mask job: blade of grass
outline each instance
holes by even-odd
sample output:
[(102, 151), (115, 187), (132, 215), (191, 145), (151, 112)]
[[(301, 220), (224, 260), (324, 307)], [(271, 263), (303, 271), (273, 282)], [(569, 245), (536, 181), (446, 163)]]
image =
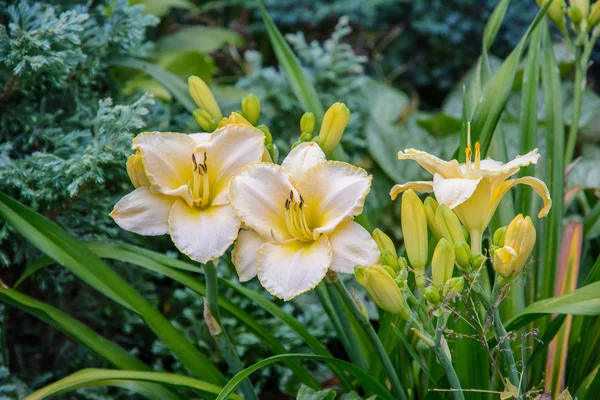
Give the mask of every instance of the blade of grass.
[[(157, 372), (149, 372), (114, 370), (100, 369), (83, 369), (72, 374), (62, 379), (44, 387), (27, 396), (24, 400), (41, 400), (57, 394), (61, 394), (81, 388), (85, 387), (100, 386), (121, 386), (121, 382), (128, 382), (129, 386), (132, 381), (136, 383), (143, 382), (147, 382), (165, 384), (197, 390), (207, 393), (218, 394), (223, 388), (210, 383), (185, 376), (171, 373)], [(229, 398), (238, 400), (242, 400), (241, 396), (231, 393)], [(151, 397), (159, 399), (156, 395)]]
[(0, 216), (18, 232), (41, 251), (68, 269), (85, 282), (100, 292), (124, 306), (134, 311), (143, 318), (146, 323), (158, 337), (185, 366), (197, 376), (202, 376), (214, 383), (221, 383), (225, 381), (224, 377), (214, 365), (196, 348), (158, 311), (138, 292), (133, 288), (117, 273), (72, 236), (66, 232), (56, 224), (4, 194), (0, 192)]
[[(100, 358), (117, 368), (131, 370), (149, 371), (150, 369), (147, 365), (121, 347), (98, 334), (86, 325), (58, 309), (52, 306), (34, 299), (13, 289), (7, 288), (0, 285), (0, 298), (4, 303), (20, 309), (28, 313), (61, 332), (88, 349)], [(159, 399), (168, 399), (175, 400), (180, 399), (177, 395), (160, 385), (147, 383), (139, 383), (140, 389), (145, 388), (146, 392), (156, 394), (150, 398)]]

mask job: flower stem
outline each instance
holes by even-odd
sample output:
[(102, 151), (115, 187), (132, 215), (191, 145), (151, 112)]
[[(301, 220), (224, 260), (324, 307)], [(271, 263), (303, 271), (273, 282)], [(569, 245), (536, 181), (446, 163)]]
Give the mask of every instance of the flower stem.
[(497, 306), (498, 300), (500, 293), (500, 289), (499, 285), (495, 285), (492, 294), (492, 301), (495, 303), (487, 303), (486, 307), (490, 315), (493, 319), (493, 327), (496, 339), (500, 346), (507, 369), (510, 382), (520, 390), (520, 379), (514, 356), (508, 334), (501, 320), (499, 310)]
[(581, 60), (577, 60), (575, 68), (575, 81), (574, 92), (573, 115), (567, 141), (565, 153), (565, 166), (569, 165), (572, 161), (574, 153), (580, 118), (582, 97), (585, 86), (585, 66), (581, 65)]
[(437, 359), (444, 370), (448, 379), (450, 386), (454, 390), (451, 392), (455, 400), (465, 400), (461, 385), (451, 360), (447, 356), (446, 352), (441, 344), (442, 332), (445, 325), (445, 317), (439, 317), (437, 323), (434, 351)]
[(352, 297), (348, 290), (340, 279), (332, 283), (346, 306), (352, 313), (365, 332), (369, 339), (373, 344), (377, 353), (381, 359), (384, 368), (389, 378), (394, 396), (398, 399), (407, 400), (406, 393), (391, 362), (377, 333), (366, 317), (362, 313)]
[[(231, 342), (221, 324), (220, 312), (218, 302), (218, 284), (215, 264), (211, 260), (204, 265), (206, 288), (205, 311), (205, 318), (211, 334), (215, 340), (224, 358), (232, 372), (236, 374), (243, 370), (243, 366)], [(258, 400), (258, 398), (250, 380), (247, 378), (241, 383), (240, 388), (245, 399)]]
[(471, 251), (472, 255), (481, 254), (482, 233), (478, 231), (471, 231), (470, 233), (471, 245)]

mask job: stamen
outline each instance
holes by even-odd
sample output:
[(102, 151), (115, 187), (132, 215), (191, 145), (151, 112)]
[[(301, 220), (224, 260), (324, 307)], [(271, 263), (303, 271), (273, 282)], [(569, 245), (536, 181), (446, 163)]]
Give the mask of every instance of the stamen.
[(299, 194), (300, 203), (296, 202), (293, 195), (293, 190), (290, 193), (290, 198), (286, 198), (285, 205), (285, 220), (286, 226), (290, 234), (295, 238), (301, 241), (312, 241), (312, 231), (309, 227), (306, 217), (304, 199)]
[(472, 152), (470, 146), (470, 145), (465, 149), (466, 161), (466, 168), (469, 169), (471, 168), (471, 162)]
[(293, 192), (294, 191), (290, 190), (290, 198), (289, 196), (290, 200), (294, 201), (292, 200), (294, 200), (293, 196)]
[(480, 152), (480, 143), (478, 142), (476, 142), (475, 147), (475, 168), (479, 170), (480, 168), (481, 155)]
[(196, 171), (197, 167), (198, 167), (196, 159), (195, 154), (192, 154), (193, 171)]

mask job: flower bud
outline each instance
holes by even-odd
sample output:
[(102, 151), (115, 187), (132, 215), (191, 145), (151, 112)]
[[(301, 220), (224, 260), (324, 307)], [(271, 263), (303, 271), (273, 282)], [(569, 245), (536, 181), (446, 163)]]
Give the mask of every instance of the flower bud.
[(578, 9), (582, 15), (583, 17), (587, 17), (589, 15), (590, 9), (590, 1), (588, 0), (569, 0), (570, 7), (574, 9)]
[(435, 305), (439, 305), (441, 302), (441, 296), (437, 287), (433, 286), (429, 286), (425, 288), (424, 295), (428, 303)]
[(193, 112), (193, 116), (195, 120), (198, 124), (204, 131), (209, 133), (214, 131), (217, 125), (216, 121), (213, 118), (207, 110), (199, 109)]
[(529, 217), (524, 217), (519, 213), (510, 223), (507, 228), (504, 246), (494, 251), (494, 268), (499, 275), (507, 282), (521, 273), (534, 248), (536, 239), (536, 233), (534, 225)]
[(386, 250), (392, 254), (394, 258), (398, 258), (396, 251), (395, 245), (394, 244), (390, 237), (378, 228), (372, 231), (372, 236), (379, 249), (382, 253)]
[(249, 121), (244, 118), (241, 114), (234, 112), (232, 112), (229, 117), (222, 118), (218, 124), (218, 128), (220, 128), (231, 125), (241, 125), (252, 126)]
[(142, 156), (140, 150), (137, 150), (135, 154), (131, 155), (128, 159), (126, 164), (127, 172), (132, 183), (136, 189), (140, 187), (146, 186), (150, 186), (151, 184), (146, 174), (144, 166), (142, 160)]
[(462, 225), (454, 212), (445, 204), (440, 204), (436, 210), (435, 221), (437, 228), (442, 237), (454, 243), (457, 242), (465, 242), (466, 240), (463, 232)]
[(437, 244), (432, 257), (432, 273), (433, 281), (436, 286), (440, 287), (449, 280), (452, 276), (455, 260), (455, 253), (453, 244), (449, 240), (442, 238)]
[(580, 9), (576, 8), (570, 8), (567, 10), (567, 14), (570, 20), (577, 26), (579, 26), (584, 17)]
[(250, 94), (243, 98), (242, 103), (242, 111), (244, 116), (252, 125), (256, 125), (259, 119), (260, 115), (261, 106), (258, 97), (253, 94)]
[(302, 133), (307, 133), (311, 135), (311, 138), (315, 127), (315, 118), (314, 114), (310, 112), (305, 112), (301, 118), (300, 123), (300, 129)]
[(470, 272), (471, 266), (470, 264), (471, 260), (471, 250), (469, 245), (465, 242), (454, 243), (455, 250), (456, 260), (460, 270), (466, 272)]
[(223, 118), (221, 111), (211, 91), (203, 80), (195, 76), (190, 76), (188, 80), (189, 91), (194, 101), (200, 109), (206, 110), (212, 117), (214, 119), (218, 121)]
[[(404, 319), (408, 319), (410, 314), (410, 310), (406, 302), (400, 289), (394, 280), (386, 270), (380, 266), (375, 265), (367, 267), (361, 271), (362, 275), (363, 285), (379, 307), (388, 312), (399, 315)], [(357, 281), (361, 282), (357, 277)], [(355, 274), (356, 276), (356, 267)]]
[(358, 283), (363, 286), (365, 286), (364, 275), (367, 267), (360, 265), (356, 265), (354, 268), (354, 272), (355, 278)]
[(495, 251), (499, 249), (500, 247), (493, 244), (491, 245), (490, 245), (489, 249), (489, 253), (492, 258), (493, 258)]
[(504, 227), (499, 228), (494, 232), (493, 237), (493, 244), (499, 247), (503, 247), (504, 246), (507, 227), (508, 226), (504, 226)]
[(600, 1), (597, 0), (591, 7), (590, 12), (590, 14), (588, 18), (588, 24), (591, 30), (591, 28), (593, 28), (600, 23)]
[(449, 279), (444, 287), (443, 295), (445, 299), (453, 301), (457, 295), (461, 294), (464, 288), (465, 281), (463, 277), (457, 277)]
[(398, 257), (398, 261), (397, 259), (399, 271), (402, 271), (407, 270), (408, 266), (408, 264), (407, 260), (403, 257)]
[(443, 237), (437, 227), (435, 219), (437, 209), (439, 206), (438, 202), (432, 197), (428, 196), (424, 202), (424, 207), (426, 215), (429, 228), (432, 232), (437, 240)]
[(350, 118), (350, 112), (344, 103), (335, 103), (325, 113), (319, 134), (319, 143), (326, 155), (330, 155), (338, 145), (341, 139), (345, 129), (349, 122)]
[(271, 133), (269, 129), (266, 125), (260, 125), (256, 127), (263, 132), (265, 136), (265, 140), (264, 144), (267, 145), (272, 144), (273, 142), (272, 134)]
[[(406, 251), (411, 265), (415, 271), (423, 272), (427, 264), (428, 254), (428, 243), (427, 220), (423, 204), (415, 192), (411, 189), (404, 192), (402, 196), (401, 219), (401, 223)], [(421, 280), (423, 285), (425, 280)]]
[(486, 259), (486, 257), (482, 254), (476, 254), (472, 256), (471, 260), (471, 264), (474, 269), (478, 269), (485, 263)]
[(392, 278), (395, 278), (397, 276), (397, 272), (391, 267), (387, 265), (382, 265), (382, 266), (388, 273)]
[(539, 6), (542, 7), (546, 5), (550, 1), (552, 2), (549, 7), (547, 12), (547, 16), (555, 23), (561, 32), (564, 32), (566, 29), (564, 18), (566, 7), (564, 0), (541, 0), (536, 0)]
[(310, 142), (312, 139), (312, 134), (307, 132), (302, 132), (304, 133), (301, 133), (299, 141), (302, 142)]
[(399, 270), (398, 265), (398, 259), (392, 255), (392, 253), (387, 250), (385, 250), (381, 253), (380, 258), (382, 263), (390, 267), (395, 271), (397, 272)]

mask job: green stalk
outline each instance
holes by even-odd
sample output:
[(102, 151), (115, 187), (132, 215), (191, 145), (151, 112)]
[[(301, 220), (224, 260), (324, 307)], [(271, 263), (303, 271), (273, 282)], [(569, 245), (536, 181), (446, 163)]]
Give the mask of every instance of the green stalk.
[(455, 400), (464, 400), (464, 394), (459, 379), (451, 361), (448, 357), (441, 344), (442, 332), (445, 325), (445, 317), (438, 317), (435, 339), (435, 345), (433, 348), (437, 359), (444, 370), (448, 379), (451, 388), (453, 389), (452, 394)]
[(498, 308), (493, 306), (498, 302), (500, 291), (500, 287), (495, 284), (492, 295), (492, 303), (488, 302), (485, 304), (488, 309), (488, 313), (493, 316), (493, 327), (495, 336), (497, 341), (501, 346), (501, 350), (507, 369), (510, 381), (515, 387), (520, 388), (520, 378), (511, 345), (507, 332), (502, 322)]
[(585, 67), (581, 65), (583, 60), (576, 60), (575, 86), (574, 87), (574, 103), (573, 114), (568, 136), (565, 153), (565, 165), (569, 165), (572, 161), (578, 132), (579, 121), (581, 113), (581, 106), (583, 91), (585, 87)]
[[(209, 261), (204, 266), (206, 286), (205, 317), (211, 335), (215, 340), (225, 360), (233, 373), (237, 374), (244, 369), (240, 359), (222, 326), (218, 301), (218, 282), (217, 278), (216, 267), (213, 261)], [(247, 378), (239, 385), (242, 392), (244, 399), (258, 400), (257, 396), (250, 380)]]
[(381, 359), (384, 368), (389, 378), (394, 396), (398, 399), (407, 400), (406, 393), (391, 362), (377, 333), (366, 317), (362, 313), (358, 306), (355, 302), (348, 290), (340, 279), (338, 279), (332, 283), (346, 306), (351, 312), (364, 330), (367, 336), (374, 346), (375, 350)]

